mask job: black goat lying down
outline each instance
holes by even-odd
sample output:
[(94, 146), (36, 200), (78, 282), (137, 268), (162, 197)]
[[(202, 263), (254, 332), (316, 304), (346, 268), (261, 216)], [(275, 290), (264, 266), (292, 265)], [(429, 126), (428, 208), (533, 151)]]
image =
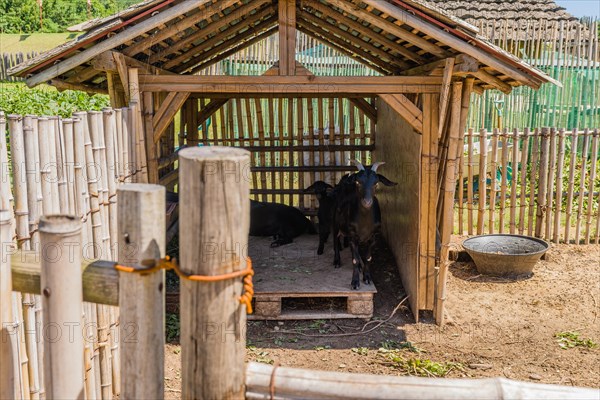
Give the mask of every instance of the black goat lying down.
[[(344, 176), (336, 187), (334, 211), (333, 215), (334, 259), (333, 263), (336, 269), (341, 266), (340, 255), (340, 244), (339, 237), (343, 236), (349, 239), (352, 253), (353, 273), (351, 284), (352, 289), (358, 289), (360, 285), (360, 274), (361, 268), (363, 273), (363, 280), (366, 284), (370, 284), (372, 280), (370, 270), (371, 254), (375, 236), (381, 225), (381, 214), (378, 201), (374, 194), (375, 190), (379, 183), (389, 186), (394, 186), (398, 184), (391, 181), (382, 175), (377, 173), (377, 169), (385, 163), (379, 161), (371, 166), (364, 166), (356, 160), (350, 161), (357, 167), (358, 172)], [(359, 245), (365, 245), (367, 250), (364, 258), (360, 255)]]
[(261, 202), (251, 200), (250, 213), (250, 236), (272, 236), (275, 240), (271, 243), (271, 247), (276, 247), (287, 244), (292, 243), (294, 238), (306, 233), (316, 234), (315, 228), (311, 221), (305, 217), (303, 213), (294, 207), (282, 204)]
[(330, 235), (335, 201), (334, 191), (334, 187), (323, 181), (315, 181), (312, 185), (305, 189), (303, 193), (311, 194), (315, 194), (318, 200), (319, 206), (317, 213), (319, 223), (318, 227), (319, 237), (319, 244), (317, 254), (320, 255), (324, 253), (324, 245)]

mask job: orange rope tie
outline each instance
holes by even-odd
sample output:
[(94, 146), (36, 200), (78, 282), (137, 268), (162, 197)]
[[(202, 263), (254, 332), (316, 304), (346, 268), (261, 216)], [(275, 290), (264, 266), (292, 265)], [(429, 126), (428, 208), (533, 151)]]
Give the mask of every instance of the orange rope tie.
[(240, 303), (245, 305), (249, 315), (253, 313), (251, 301), (254, 293), (252, 277), (254, 273), (252, 266), (252, 262), (250, 258), (247, 259), (247, 269), (225, 274), (212, 276), (200, 275), (189, 275), (180, 270), (177, 263), (168, 256), (163, 259), (151, 260), (144, 260), (140, 263), (143, 268), (136, 266), (130, 266), (119, 264), (115, 264), (114, 268), (119, 271), (129, 273), (142, 273), (146, 274), (155, 272), (162, 269), (167, 270), (173, 270), (180, 278), (197, 282), (217, 282), (236, 278), (243, 277), (244, 291), (239, 300)]

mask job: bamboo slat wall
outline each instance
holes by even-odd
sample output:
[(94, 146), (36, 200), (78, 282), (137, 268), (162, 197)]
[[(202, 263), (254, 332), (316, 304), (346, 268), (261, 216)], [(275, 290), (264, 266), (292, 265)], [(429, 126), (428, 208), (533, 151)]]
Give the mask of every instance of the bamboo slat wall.
[(600, 159), (599, 152), (600, 130), (570, 130), (540, 129), (519, 131), (499, 130), (474, 132), (471, 128), (465, 135), (465, 145), (460, 166), (458, 188), (455, 206), (455, 233), (469, 235), (491, 233), (504, 233), (534, 235), (556, 243), (599, 243), (600, 227)]
[(19, 52), (17, 53), (2, 53), (0, 60), (0, 81), (6, 81), (13, 82), (18, 81), (22, 81), (25, 79), (18, 77), (8, 76), (7, 71), (11, 68), (37, 55), (37, 52), (31, 52), (25, 53)]
[[(133, 135), (135, 123), (134, 114), (130, 109), (107, 109), (100, 112), (79, 112), (68, 118), (9, 115), (0, 114), (0, 123), (1, 207), (9, 209), (13, 216), (13, 241), (23, 250), (40, 250), (39, 234), (37, 229), (40, 215), (62, 213), (78, 215), (83, 223), (81, 252), (86, 259), (116, 260), (116, 185), (121, 182), (143, 181), (144, 157), (136, 156), (135, 147), (140, 138)], [(119, 357), (117, 337), (118, 308), (84, 302), (84, 327), (80, 327), (85, 337), (85, 380), (86, 398), (108, 399), (119, 393)], [(42, 357), (43, 349), (41, 337), (44, 330), (40, 296), (15, 293), (13, 299), (15, 333), (20, 344), (18, 386), (19, 399), (45, 399)], [(9, 150), (6, 141), (10, 137)]]
[(482, 95), (473, 95), (468, 125), (474, 129), (515, 128), (550, 126), (567, 129), (582, 127), (592, 128), (600, 126), (600, 68), (599, 21), (590, 20), (583, 24), (569, 24), (559, 21), (529, 20), (522, 22), (504, 21), (483, 21), (479, 27), (482, 34), (507, 51), (512, 53), (561, 82), (562, 88), (547, 83), (537, 91), (527, 87), (514, 88), (512, 94), (506, 95), (496, 90), (487, 91)]
[(355, 169), (347, 165), (347, 159), (354, 158), (368, 162), (375, 142), (374, 123), (364, 112), (344, 98), (254, 99), (231, 99), (220, 108), (213, 111), (211, 116), (195, 130), (199, 123), (196, 117), (209, 104), (207, 99), (192, 99), (187, 101), (180, 114), (178, 137), (171, 135), (164, 147), (164, 156), (159, 160), (161, 183), (168, 185), (173, 182), (172, 178), (176, 172), (176, 159), (168, 149), (176, 138), (178, 148), (197, 145), (220, 145), (242, 147), (252, 152), (251, 185), (253, 197), (259, 200), (292, 204), (301, 208), (314, 210), (316, 206), (314, 196), (302, 196), (302, 190), (317, 180), (323, 180), (331, 184), (337, 183), (343, 173)]

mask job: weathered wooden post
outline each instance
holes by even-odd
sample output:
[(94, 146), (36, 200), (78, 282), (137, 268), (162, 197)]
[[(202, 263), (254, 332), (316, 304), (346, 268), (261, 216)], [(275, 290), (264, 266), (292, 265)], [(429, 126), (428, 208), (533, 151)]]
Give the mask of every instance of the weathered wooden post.
[[(121, 397), (125, 399), (158, 399), (164, 397), (164, 323), (165, 319), (164, 290), (164, 269), (147, 274), (120, 272), (119, 292), (120, 322), (119, 328), (121, 384)], [(135, 264), (145, 259), (159, 259), (165, 256), (165, 188), (159, 185), (139, 184), (124, 184), (117, 189), (118, 203), (118, 260), (120, 264)]]
[(12, 315), (12, 295), (11, 262), (8, 247), (12, 241), (10, 230), (10, 224), (11, 216), (9, 211), (0, 210), (0, 325), (0, 398), (5, 399), (10, 399), (15, 398), (15, 357), (17, 357), (15, 344), (11, 337), (13, 334), (11, 324), (13, 320)]
[[(246, 260), (243, 254), (247, 249), (249, 226), (249, 203), (250, 153), (242, 149), (213, 146), (184, 149), (179, 153), (180, 167), (180, 227), (180, 267), (184, 273), (199, 275), (220, 275), (246, 269)], [(246, 309), (240, 305), (238, 298), (242, 293), (242, 278), (236, 278), (211, 282), (197, 282), (181, 279), (181, 297), (182, 399), (244, 399)]]
[(81, 221), (78, 217), (62, 215), (52, 215), (40, 217), (39, 229), (41, 245), (41, 282), (44, 323), (42, 330), (44, 349), (44, 374), (47, 399), (84, 399), (84, 374), (82, 310), (83, 304), (81, 269)]

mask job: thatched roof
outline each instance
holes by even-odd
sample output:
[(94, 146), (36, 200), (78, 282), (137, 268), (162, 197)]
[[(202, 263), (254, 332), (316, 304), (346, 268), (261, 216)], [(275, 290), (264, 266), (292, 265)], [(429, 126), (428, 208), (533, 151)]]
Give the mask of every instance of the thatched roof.
[[(264, 38), (276, 33), (278, 28), (278, 0), (148, 0), (111, 17), (82, 24), (76, 28), (88, 31), (78, 38), (15, 67), (9, 73), (16, 76), (27, 77), (27, 83), (32, 86), (45, 82), (106, 90), (107, 86), (105, 70), (119, 67), (120, 63), (145, 68), (152, 73), (171, 74), (193, 74)], [(440, 10), (425, 6), (418, 0), (297, 0), (296, 29), (316, 38), (325, 44), (386, 75), (402, 75), (420, 73), (419, 67), (427, 66), (425, 72), (443, 65), (443, 60), (449, 57), (462, 57), (472, 61), (484, 70), (475, 77), (483, 88), (492, 87), (490, 83), (507, 87), (525, 85), (536, 87), (545, 82), (554, 82), (551, 78), (479, 36), (476, 28)], [(115, 58), (107, 53), (120, 55)]]
[(442, 8), (449, 13), (468, 22), (477, 26), (483, 21), (494, 21), (505, 20), (520, 22), (533, 20), (542, 21), (554, 21), (577, 22), (577, 18), (570, 14), (562, 7), (551, 0), (455, 0), (449, 1), (445, 0), (424, 0), (424, 2), (430, 5), (434, 5)]

